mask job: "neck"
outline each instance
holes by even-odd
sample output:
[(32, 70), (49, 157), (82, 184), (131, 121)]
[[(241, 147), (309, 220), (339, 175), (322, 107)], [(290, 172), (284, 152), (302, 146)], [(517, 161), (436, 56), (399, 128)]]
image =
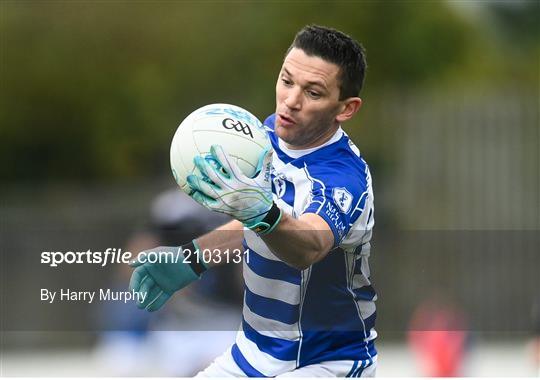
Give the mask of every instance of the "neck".
[(332, 128), (324, 132), (309, 143), (302, 145), (291, 145), (283, 141), (286, 147), (291, 150), (302, 150), (314, 148), (318, 147), (324, 144), (331, 139), (339, 128), (339, 124), (337, 124)]

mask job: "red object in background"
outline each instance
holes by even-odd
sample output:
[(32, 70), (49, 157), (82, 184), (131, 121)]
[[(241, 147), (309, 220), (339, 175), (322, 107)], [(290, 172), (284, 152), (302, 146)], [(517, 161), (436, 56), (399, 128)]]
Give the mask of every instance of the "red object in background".
[(412, 318), (408, 335), (409, 344), (419, 360), (424, 375), (432, 377), (447, 377), (462, 376), (461, 372), (466, 350), (468, 335), (465, 319), (462, 313), (452, 307), (429, 302), (420, 306), (414, 314)]

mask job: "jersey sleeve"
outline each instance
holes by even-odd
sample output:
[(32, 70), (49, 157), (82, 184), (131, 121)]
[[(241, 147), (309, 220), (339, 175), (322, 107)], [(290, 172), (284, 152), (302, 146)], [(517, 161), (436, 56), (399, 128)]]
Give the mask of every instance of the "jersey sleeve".
[(303, 213), (313, 213), (318, 215), (324, 219), (328, 224), (334, 235), (334, 248), (340, 245), (341, 242), (349, 232), (352, 225), (358, 218), (362, 212), (368, 195), (366, 178), (361, 175), (355, 175), (356, 170), (343, 170), (347, 168), (342, 168), (342, 170), (332, 170), (322, 173), (312, 172), (310, 176), (310, 180), (312, 185), (309, 204)]

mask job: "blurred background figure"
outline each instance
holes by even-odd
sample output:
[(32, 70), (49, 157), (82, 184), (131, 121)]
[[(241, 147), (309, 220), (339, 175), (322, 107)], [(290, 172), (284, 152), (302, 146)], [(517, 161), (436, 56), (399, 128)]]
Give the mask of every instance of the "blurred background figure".
[[(241, 301), (242, 284), (240, 266), (232, 263), (207, 272), (200, 281), (176, 295), (164, 308), (152, 313), (137, 308), (134, 303), (111, 302), (99, 304), (100, 335), (95, 348), (95, 358), (104, 371), (115, 376), (136, 376), (158, 374), (165, 376), (192, 376), (205, 367), (232, 344), (240, 321), (240, 312), (237, 307)], [(178, 189), (171, 189), (158, 195), (151, 203), (148, 227), (133, 234), (124, 248), (134, 255), (142, 251), (159, 246), (178, 246), (228, 221), (227, 217), (212, 213), (193, 201)], [(128, 265), (118, 265), (112, 279), (110, 289), (126, 291), (132, 270)], [(140, 361), (141, 356), (152, 360)]]
[(414, 353), (420, 369), (419, 375), (430, 377), (460, 377), (465, 376), (464, 367), (468, 351), (469, 335), (467, 323), (463, 311), (449, 303), (445, 303), (444, 298), (439, 296), (426, 300), (417, 307), (411, 319), (408, 334), (409, 347)]

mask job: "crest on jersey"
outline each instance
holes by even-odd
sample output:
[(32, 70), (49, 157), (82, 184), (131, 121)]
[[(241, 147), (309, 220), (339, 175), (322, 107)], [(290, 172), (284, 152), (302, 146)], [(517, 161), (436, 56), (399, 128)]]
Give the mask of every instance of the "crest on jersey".
[(334, 188), (332, 193), (333, 197), (335, 203), (342, 212), (346, 214), (350, 211), (352, 205), (353, 197), (351, 193), (347, 190), (344, 188), (339, 187), (341, 188)]
[(274, 182), (275, 192), (278, 199), (282, 198), (285, 193), (286, 189), (286, 184), (284, 179), (282, 175), (277, 175), (279, 176), (274, 177), (273, 182)]

